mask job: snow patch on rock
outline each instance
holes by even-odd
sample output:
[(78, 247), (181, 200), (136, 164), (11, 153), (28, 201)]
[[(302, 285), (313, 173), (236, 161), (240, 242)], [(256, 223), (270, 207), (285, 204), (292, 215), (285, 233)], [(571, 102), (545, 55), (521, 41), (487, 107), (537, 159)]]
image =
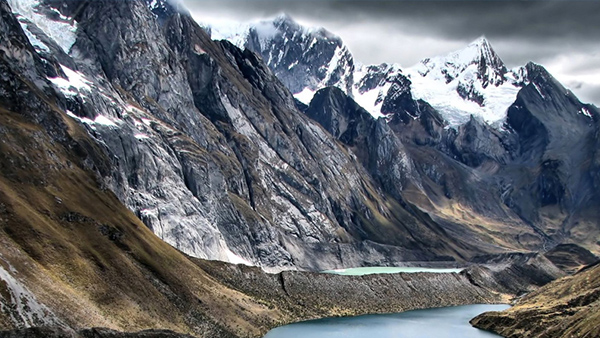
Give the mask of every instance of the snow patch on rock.
[(7, 271), (0, 263), (0, 307), (2, 311), (11, 321), (16, 327), (20, 328), (45, 325), (64, 325), (55, 315), (52, 311), (38, 301), (33, 293), (16, 278), (12, 275), (17, 272), (12, 266), (8, 268), (11, 272)]
[(64, 95), (69, 96), (76, 96), (83, 92), (87, 92), (91, 91), (92, 82), (86, 79), (82, 73), (75, 71), (63, 65), (60, 66), (67, 77), (66, 79), (62, 77), (48, 78)]

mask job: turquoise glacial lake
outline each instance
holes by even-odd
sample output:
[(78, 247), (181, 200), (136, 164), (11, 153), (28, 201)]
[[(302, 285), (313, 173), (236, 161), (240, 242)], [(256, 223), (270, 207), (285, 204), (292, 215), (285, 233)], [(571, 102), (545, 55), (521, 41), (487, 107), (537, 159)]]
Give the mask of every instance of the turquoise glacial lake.
[(483, 312), (492, 311), (499, 311), (509, 308), (509, 305), (476, 304), (472, 305), (410, 311), (394, 314), (369, 315), (353, 317), (330, 318), (291, 324), (273, 329), (266, 334), (263, 338), (396, 338), (492, 338), (501, 336), (474, 328), (469, 324), (469, 320)]
[(414, 267), (359, 267), (357, 268), (353, 268), (334, 270), (326, 270), (321, 272), (325, 273), (329, 273), (343, 275), (366, 275), (370, 274), (395, 273), (415, 273), (419, 272), (442, 273), (451, 273), (453, 272), (458, 273), (464, 269), (458, 268), (436, 268)]

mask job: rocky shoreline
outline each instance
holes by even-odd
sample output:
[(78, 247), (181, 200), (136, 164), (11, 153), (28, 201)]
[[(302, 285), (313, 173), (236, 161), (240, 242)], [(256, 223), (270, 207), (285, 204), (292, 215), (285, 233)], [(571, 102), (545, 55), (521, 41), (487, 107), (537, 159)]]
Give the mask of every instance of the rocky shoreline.
[[(401, 312), (410, 310), (481, 303), (489, 304), (506, 302), (509, 296), (474, 284), (469, 279), (468, 272), (454, 273), (412, 273), (380, 274), (357, 276), (346, 276), (331, 274), (294, 271), (286, 271), (275, 274), (266, 273), (259, 268), (220, 262), (193, 259), (195, 263), (220, 283), (244, 294), (255, 302), (263, 305), (280, 315), (271, 322), (255, 323), (261, 330), (250, 335), (254, 337), (261, 337), (272, 328), (294, 322), (329, 317), (362, 315), (367, 314)], [(58, 327), (35, 327), (31, 328), (0, 332), (0, 338), (35, 338), (40, 337), (93, 338), (159, 338), (192, 337), (187, 335), (165, 330), (149, 330), (137, 332), (120, 332), (104, 328), (74, 330), (70, 328)], [(220, 331), (217, 337), (241, 337), (245, 334)], [(203, 336), (201, 332), (196, 332), (198, 336)]]

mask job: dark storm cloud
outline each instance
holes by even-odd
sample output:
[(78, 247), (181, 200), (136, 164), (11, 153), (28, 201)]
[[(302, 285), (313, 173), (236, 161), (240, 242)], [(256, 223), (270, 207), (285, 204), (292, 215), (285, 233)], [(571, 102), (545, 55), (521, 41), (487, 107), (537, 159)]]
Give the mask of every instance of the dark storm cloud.
[[(302, 23), (323, 26), (344, 39), (357, 59), (365, 63), (398, 62), (405, 66), (411, 65), (426, 57), (438, 55), (462, 48), (465, 44), (482, 35), (486, 36), (503, 60), (511, 67), (523, 64), (530, 60), (558, 69), (568, 75), (565, 81), (588, 83), (581, 87), (592, 93), (599, 89), (600, 83), (589, 85), (589, 80), (575, 78), (578, 72), (594, 69), (600, 74), (600, 24), (600, 2), (590, 1), (385, 1), (352, 0), (306, 1), (223, 0), (219, 1), (199, 0), (184, 0), (184, 2), (198, 18), (225, 19), (243, 21), (272, 17), (282, 12), (286, 12)], [(590, 56), (586, 57), (568, 58), (573, 54)], [(563, 64), (570, 59), (575, 60), (570, 64)]]
[(220, 14), (241, 20), (272, 16), (281, 12), (286, 12), (296, 18), (320, 23), (324, 26), (338, 27), (361, 26), (367, 23), (375, 24), (391, 33), (409, 34), (434, 37), (438, 39), (466, 41), (471, 40), (481, 35), (486, 35), (492, 42), (505, 40), (531, 42), (530, 50), (535, 53), (537, 44), (554, 44), (563, 48), (576, 48), (587, 49), (597, 44), (600, 33), (598, 18), (600, 11), (600, 2), (590, 1), (423, 1), (265, 1), (258, 0), (242, 1), (220, 1), (186, 0), (185, 2), (192, 11), (220, 12)]
[(488, 35), (497, 37), (504, 36), (544, 39), (552, 39), (564, 37), (589, 38), (596, 39), (600, 33), (600, 27), (597, 23), (600, 10), (600, 2), (590, 1), (333, 1), (234, 1), (228, 0), (216, 1), (188, 0), (184, 2), (192, 9), (202, 10), (206, 9), (225, 8), (238, 13), (238, 17), (258, 17), (271, 16), (283, 11), (296, 16), (315, 19), (324, 22), (344, 22), (377, 21), (400, 25), (415, 32), (435, 34), (443, 37), (456, 39), (472, 36), (474, 31), (484, 32)]
[(335, 8), (343, 8), (344, 16), (354, 12), (363, 12), (379, 20), (394, 21), (401, 20), (406, 28), (412, 27), (414, 32), (426, 32), (453, 39), (471, 36), (475, 32), (483, 32), (491, 37), (521, 37), (529, 39), (552, 39), (564, 37), (588, 37), (596, 39), (600, 31), (600, 27), (597, 23), (600, 3), (594, 2), (553, 1), (549, 2), (533, 1), (421, 1), (389, 1), (383, 2), (370, 1), (366, 2), (327, 2), (332, 13), (336, 12)]

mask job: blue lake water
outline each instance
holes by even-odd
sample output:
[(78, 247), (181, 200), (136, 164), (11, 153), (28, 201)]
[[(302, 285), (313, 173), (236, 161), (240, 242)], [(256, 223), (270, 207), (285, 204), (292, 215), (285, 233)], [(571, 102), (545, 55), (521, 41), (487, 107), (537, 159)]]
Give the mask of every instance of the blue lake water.
[(489, 311), (500, 311), (510, 307), (506, 305), (499, 305), (478, 304), (473, 305), (409, 311), (395, 314), (369, 315), (354, 317), (330, 318), (291, 324), (273, 329), (266, 334), (264, 338), (391, 338), (491, 338), (500, 336), (474, 328), (469, 324), (469, 320), (481, 313)]
[(464, 269), (458, 268), (436, 268), (414, 267), (359, 267), (357, 268), (352, 268), (335, 270), (331, 270), (321, 271), (324, 273), (329, 273), (343, 275), (366, 275), (370, 274), (393, 273), (415, 273), (420, 272), (443, 273), (450, 273), (454, 272), (458, 273)]

